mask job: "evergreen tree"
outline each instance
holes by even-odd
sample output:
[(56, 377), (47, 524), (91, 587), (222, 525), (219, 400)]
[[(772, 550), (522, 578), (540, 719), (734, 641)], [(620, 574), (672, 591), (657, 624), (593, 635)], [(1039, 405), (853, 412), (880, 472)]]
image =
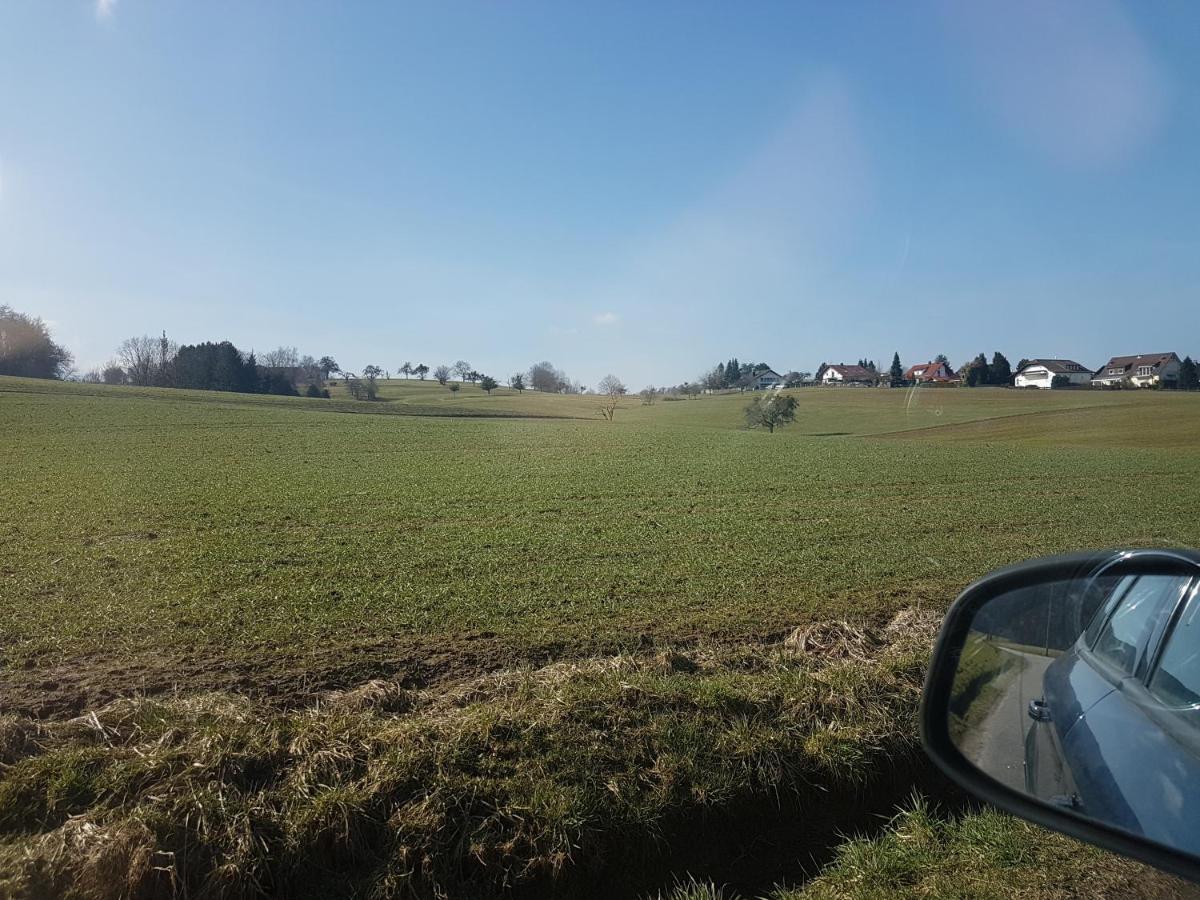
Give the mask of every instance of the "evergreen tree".
[(894, 354), (889, 371), (889, 382), (892, 387), (904, 386), (904, 372), (897, 350)]
[(997, 351), (994, 354), (988, 373), (988, 383), (1003, 386), (1011, 383), (1013, 375), (1009, 362), (1003, 354)]
[(981, 353), (964, 367), (961, 373), (964, 384), (969, 387), (989, 384), (989, 369), (985, 354)]
[(1180, 367), (1178, 379), (1178, 388), (1185, 390), (1194, 390), (1200, 387), (1200, 374), (1197, 370), (1197, 366), (1190, 356), (1185, 356)]

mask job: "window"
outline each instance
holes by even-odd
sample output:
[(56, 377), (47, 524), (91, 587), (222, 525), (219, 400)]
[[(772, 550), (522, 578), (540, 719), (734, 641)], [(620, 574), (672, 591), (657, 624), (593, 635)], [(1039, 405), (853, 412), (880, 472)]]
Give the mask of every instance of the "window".
[(1195, 591), (1182, 612), (1167, 640), (1152, 678), (1148, 686), (1151, 693), (1165, 704), (1178, 707), (1200, 704), (1200, 591)]
[(1100, 631), (1092, 651), (1125, 674), (1133, 674), (1142, 658), (1148, 641), (1163, 617), (1171, 612), (1190, 578), (1182, 576), (1143, 575), (1130, 577), (1118, 589), (1123, 595)]
[(1123, 373), (1123, 369), (1119, 368), (1110, 368), (1107, 373), (1109, 375), (1119, 375)]
[(1153, 366), (1139, 366), (1138, 371), (1138, 375), (1143, 376), (1147, 376), (1152, 374), (1153, 370)]

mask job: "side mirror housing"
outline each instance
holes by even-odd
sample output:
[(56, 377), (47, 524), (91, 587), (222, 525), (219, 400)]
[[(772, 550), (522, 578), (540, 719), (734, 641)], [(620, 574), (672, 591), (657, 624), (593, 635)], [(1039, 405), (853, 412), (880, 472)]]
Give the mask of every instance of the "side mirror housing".
[(950, 608), (935, 646), (921, 704), (922, 739), (928, 754), (951, 779), (975, 796), (1023, 818), (1200, 882), (1200, 554), (1186, 550), (1127, 550), (1045, 558), (993, 572), (967, 588)]

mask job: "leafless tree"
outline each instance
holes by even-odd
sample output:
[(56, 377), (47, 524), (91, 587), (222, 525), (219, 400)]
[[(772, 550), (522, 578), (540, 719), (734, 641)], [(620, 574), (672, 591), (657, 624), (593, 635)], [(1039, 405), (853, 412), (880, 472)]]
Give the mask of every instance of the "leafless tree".
[(143, 336), (127, 338), (117, 349), (117, 356), (131, 384), (142, 386), (154, 384), (160, 347), (158, 339), (143, 334)]
[(602, 378), (598, 386), (598, 393), (602, 395), (602, 399), (599, 414), (609, 422), (613, 421), (621, 397), (627, 393), (627, 387), (615, 376), (610, 374)]
[(510, 387), (519, 392), (522, 392), (526, 389), (525, 378), (524, 374), (519, 372), (512, 375), (509, 380)]
[(452, 369), (453, 373), (458, 376), (460, 381), (466, 381), (473, 371), (471, 364), (469, 362), (460, 359), (453, 364)]
[(445, 365), (438, 365), (433, 372), (435, 378), (440, 385), (445, 385), (451, 376), (451, 368)]
[(563, 372), (559, 370), (551, 363), (547, 361), (542, 361), (531, 366), (529, 372), (529, 385), (536, 390), (546, 392), (562, 392), (569, 384), (568, 380)]
[(653, 405), (657, 397), (657, 390), (652, 384), (643, 389), (640, 393), (641, 400), (643, 405)]
[(261, 365), (272, 368), (292, 368), (300, 366), (300, 357), (296, 347), (289, 347), (281, 346), (265, 353), (258, 359)]

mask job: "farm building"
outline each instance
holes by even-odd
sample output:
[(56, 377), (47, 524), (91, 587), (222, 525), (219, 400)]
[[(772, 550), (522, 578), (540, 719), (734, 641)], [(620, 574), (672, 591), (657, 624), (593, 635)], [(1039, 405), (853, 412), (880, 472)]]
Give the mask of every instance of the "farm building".
[(1173, 352), (1130, 356), (1114, 357), (1092, 376), (1090, 381), (1093, 386), (1107, 387), (1125, 385), (1136, 387), (1153, 387), (1164, 386), (1173, 387), (1177, 384), (1180, 366), (1180, 358)]
[(821, 373), (819, 380), (823, 384), (872, 384), (876, 379), (876, 375), (870, 369), (857, 365), (839, 365), (827, 365)]
[(904, 373), (904, 381), (915, 384), (930, 382), (946, 382), (954, 380), (949, 366), (943, 362), (929, 362), (912, 366)]
[(1088, 385), (1092, 378), (1091, 371), (1077, 362), (1064, 359), (1034, 359), (1018, 370), (1014, 379), (1014, 385), (1019, 388), (1032, 387), (1046, 389), (1063, 386)]

